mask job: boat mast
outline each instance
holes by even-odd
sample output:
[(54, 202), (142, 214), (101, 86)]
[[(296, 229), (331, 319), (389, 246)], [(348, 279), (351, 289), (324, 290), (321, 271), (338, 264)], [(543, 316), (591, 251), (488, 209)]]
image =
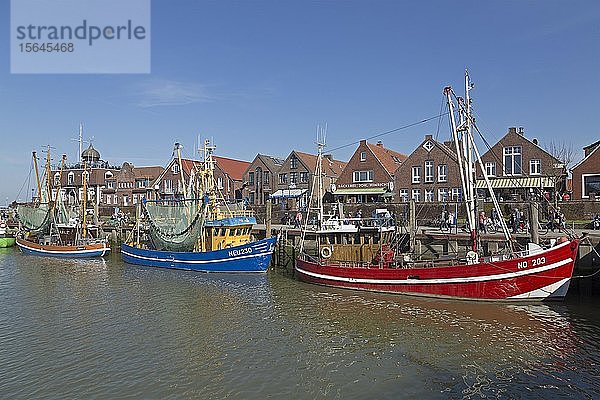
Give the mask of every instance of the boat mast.
[(182, 161), (181, 156), (181, 149), (182, 147), (180, 143), (175, 143), (175, 149), (177, 153), (178, 163), (179, 163), (180, 177), (183, 190), (184, 198), (185, 199), (187, 198), (187, 194), (186, 185), (183, 169)]
[(48, 200), (51, 204), (52, 202), (51, 208), (53, 209), (54, 207), (52, 195), (52, 183), (50, 177), (51, 173), (51, 169), (50, 165), (51, 161), (50, 150), (50, 146), (49, 144), (47, 149), (46, 164), (45, 168), (46, 172), (46, 185)]
[(37, 160), (37, 156), (36, 151), (33, 151), (32, 154), (35, 171), (37, 184), (38, 191), (37, 198), (37, 202), (41, 204), (41, 195), (42, 193), (41, 184), (38, 167)]
[(83, 203), (82, 234), (82, 238), (85, 238), (87, 235), (87, 179), (86, 162), (84, 159), (83, 164), (83, 171), (82, 175), (83, 185)]
[(451, 87), (447, 85), (444, 90), (449, 110), (449, 117), (451, 125), (452, 134), (456, 150), (463, 194), (463, 199), (467, 209), (467, 219), (469, 227), (471, 231), (472, 247), (472, 251), (477, 251), (475, 215), (474, 210), (471, 206), (470, 199), (471, 195), (470, 182), (472, 179), (468, 172), (469, 170), (467, 164), (469, 159), (465, 153), (467, 148), (466, 147), (463, 124), (457, 126), (454, 114), (455, 113), (454, 104), (452, 97), (453, 91)]

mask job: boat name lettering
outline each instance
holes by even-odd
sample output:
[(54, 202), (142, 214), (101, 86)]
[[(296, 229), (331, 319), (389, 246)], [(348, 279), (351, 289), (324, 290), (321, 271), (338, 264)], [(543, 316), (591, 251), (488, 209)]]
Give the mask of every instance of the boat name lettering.
[(517, 263), (517, 268), (522, 269), (524, 269), (528, 267), (528, 262), (526, 261), (522, 261)]
[(238, 256), (252, 253), (252, 248), (248, 247), (249, 248), (238, 249), (229, 251), (228, 253), (230, 257)]
[(546, 263), (545, 257), (540, 257), (536, 259), (533, 259), (532, 261), (532, 265), (535, 266), (540, 266)]

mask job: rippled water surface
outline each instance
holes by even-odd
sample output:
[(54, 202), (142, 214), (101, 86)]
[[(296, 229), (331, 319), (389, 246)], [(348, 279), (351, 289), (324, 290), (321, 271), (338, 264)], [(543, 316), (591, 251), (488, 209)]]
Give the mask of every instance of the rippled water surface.
[(283, 273), (271, 271), (266, 275), (211, 275), (124, 265), (117, 254), (103, 260), (60, 260), (26, 256), (11, 248), (0, 253), (0, 398), (54, 399), (59, 398), (211, 398), (251, 399), (278, 398), (309, 399), (459, 398), (600, 399), (600, 315), (597, 298), (588, 302), (544, 305), (506, 305), (434, 300), (338, 290), (304, 284)]

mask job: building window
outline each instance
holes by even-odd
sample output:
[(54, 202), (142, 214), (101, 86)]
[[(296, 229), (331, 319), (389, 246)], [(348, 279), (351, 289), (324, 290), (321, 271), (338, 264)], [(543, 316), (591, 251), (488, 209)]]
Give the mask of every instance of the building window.
[(106, 171), (105, 174), (105, 179), (109, 179), (113, 177), (113, 176), (112, 172), (108, 171)]
[(363, 150), (360, 154), (360, 161), (366, 161), (366, 152), (364, 151)]
[(539, 159), (534, 159), (530, 160), (530, 175), (541, 175), (541, 160)]
[(423, 144), (423, 149), (424, 147), (426, 151), (429, 152), (434, 148), (434, 144), (430, 141), (429, 140)]
[(116, 188), (115, 187), (115, 181), (108, 181), (106, 182), (107, 188), (112, 189)]
[(438, 182), (447, 182), (447, 178), (448, 171), (447, 164), (441, 164), (439, 165), (438, 166)]
[(254, 204), (255, 200), (255, 196), (254, 192), (251, 192), (249, 195), (249, 202), (250, 204)]
[(74, 174), (73, 172), (69, 172), (67, 181), (68, 185), (74, 185)]
[(177, 163), (173, 164), (172, 169), (173, 174), (178, 174), (180, 171), (179, 165), (180, 164)]
[(403, 202), (408, 202), (409, 197), (409, 193), (408, 189), (400, 189), (399, 193), (400, 195), (400, 201)]
[(268, 185), (269, 184), (269, 180), (270, 176), (269, 172), (264, 172), (264, 184)]
[(173, 191), (173, 184), (172, 180), (169, 179), (164, 181), (164, 189), (165, 193), (172, 193)]
[(462, 198), (461, 192), (462, 194), (461, 188), (452, 188), (452, 200), (456, 201), (460, 201)]
[(133, 204), (137, 204), (138, 200), (138, 196), (137, 194), (133, 194)]
[(434, 178), (434, 162), (432, 161), (425, 161), (425, 182), (429, 183), (433, 182)]
[(486, 162), (485, 164), (485, 168), (486, 176), (491, 177), (495, 177), (496, 175), (496, 163), (494, 162)]
[(223, 179), (222, 177), (218, 177), (217, 180), (217, 188), (220, 190), (224, 189), (223, 188)]
[(117, 205), (118, 203), (118, 198), (117, 194), (114, 194), (113, 197), (113, 204)]
[(522, 175), (522, 150), (521, 146), (515, 146), (511, 147), (504, 147), (504, 175)]
[(353, 182), (372, 182), (373, 180), (373, 171), (354, 171), (353, 176)]
[(421, 181), (421, 167), (419, 166), (413, 166), (412, 169), (412, 183), (420, 183)]
[(309, 175), (308, 172), (300, 172), (300, 183), (308, 183), (309, 179)]
[(434, 190), (432, 189), (426, 189), (425, 192), (425, 196), (424, 201), (427, 202), (433, 202), (434, 200)]
[(449, 189), (447, 188), (441, 188), (439, 189), (438, 190), (438, 201), (440, 202), (444, 202), (448, 201), (449, 193)]
[(412, 189), (412, 199), (416, 202), (420, 202), (421, 200), (421, 193), (420, 189)]
[(57, 186), (59, 185), (60, 181), (60, 173), (56, 172), (58, 173), (55, 173), (54, 178), (54, 185)]
[(111, 204), (111, 195), (106, 195), (106, 204), (109, 205)]
[(297, 169), (298, 167), (298, 161), (297, 157), (293, 156), (292, 156), (290, 160), (290, 168), (293, 169)]
[(290, 172), (289, 178), (290, 184), (296, 184), (298, 181), (298, 173), (296, 172)]
[(600, 196), (600, 174), (582, 174), (582, 198), (589, 198), (593, 199), (597, 196)]
[(287, 178), (287, 173), (280, 173), (279, 176), (279, 184), (287, 184), (288, 179)]
[(254, 183), (254, 172), (249, 172), (249, 184), (253, 185)]

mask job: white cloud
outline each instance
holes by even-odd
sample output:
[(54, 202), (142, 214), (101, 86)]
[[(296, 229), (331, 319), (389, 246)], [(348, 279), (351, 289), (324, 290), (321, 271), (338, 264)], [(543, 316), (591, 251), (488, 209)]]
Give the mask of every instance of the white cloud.
[(209, 94), (208, 90), (202, 85), (171, 80), (155, 80), (142, 83), (137, 87), (136, 102), (137, 106), (146, 108), (164, 106), (177, 106), (203, 102), (211, 102), (216, 99)]

